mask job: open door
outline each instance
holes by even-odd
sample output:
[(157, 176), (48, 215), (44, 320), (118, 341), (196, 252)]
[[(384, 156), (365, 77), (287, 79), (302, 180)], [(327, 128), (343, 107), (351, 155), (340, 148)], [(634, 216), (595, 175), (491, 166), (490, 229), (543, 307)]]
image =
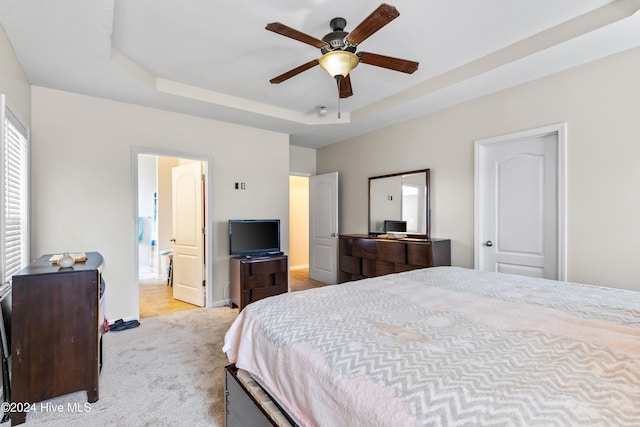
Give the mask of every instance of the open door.
[(309, 224), (309, 278), (330, 284), (336, 284), (338, 276), (338, 172), (333, 172), (326, 174), (311, 176), (309, 182), (309, 213), (310, 217)]
[(205, 270), (204, 257), (204, 241), (203, 182), (202, 163), (198, 161), (186, 165), (174, 167), (172, 171), (173, 217), (173, 294), (174, 298), (199, 306), (204, 306), (205, 297), (204, 274)]

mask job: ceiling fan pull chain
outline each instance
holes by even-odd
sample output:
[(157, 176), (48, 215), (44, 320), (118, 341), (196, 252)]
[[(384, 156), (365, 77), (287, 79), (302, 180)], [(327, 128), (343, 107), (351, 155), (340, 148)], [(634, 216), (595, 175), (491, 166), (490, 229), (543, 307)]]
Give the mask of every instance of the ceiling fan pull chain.
[(338, 88), (338, 119), (342, 118), (341, 117), (341, 111), (340, 94), (340, 80), (336, 79)]

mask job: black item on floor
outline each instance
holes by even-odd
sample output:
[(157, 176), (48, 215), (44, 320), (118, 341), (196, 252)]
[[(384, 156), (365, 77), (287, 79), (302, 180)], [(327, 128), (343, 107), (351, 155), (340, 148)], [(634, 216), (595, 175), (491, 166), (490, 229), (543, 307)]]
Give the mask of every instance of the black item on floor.
[(119, 319), (109, 326), (109, 331), (120, 331), (137, 327), (141, 324), (138, 320), (123, 321), (123, 319)]

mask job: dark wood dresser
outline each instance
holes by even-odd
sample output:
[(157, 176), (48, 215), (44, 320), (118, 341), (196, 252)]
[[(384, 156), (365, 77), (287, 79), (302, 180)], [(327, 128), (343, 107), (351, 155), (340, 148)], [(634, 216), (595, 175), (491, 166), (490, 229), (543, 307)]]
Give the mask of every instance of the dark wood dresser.
[(288, 292), (288, 259), (286, 255), (277, 255), (279, 256), (259, 257), (250, 258), (242, 257), (230, 257), (230, 301), (241, 310), (249, 303), (271, 296)]
[(396, 240), (376, 238), (363, 235), (339, 235), (339, 283), (428, 267), (451, 265), (451, 243), (449, 239), (400, 239)]
[[(86, 262), (76, 263), (71, 267), (63, 268), (50, 262), (51, 255), (44, 255), (12, 277), (12, 306), (11, 351), (12, 358), (11, 401), (18, 404), (34, 403), (81, 390), (86, 390), (88, 402), (97, 402), (99, 395), (99, 373), (102, 360), (102, 334), (104, 330), (102, 307), (102, 278), (103, 258), (98, 252), (86, 252)], [(25, 412), (11, 412), (12, 425), (23, 423), (26, 416)]]

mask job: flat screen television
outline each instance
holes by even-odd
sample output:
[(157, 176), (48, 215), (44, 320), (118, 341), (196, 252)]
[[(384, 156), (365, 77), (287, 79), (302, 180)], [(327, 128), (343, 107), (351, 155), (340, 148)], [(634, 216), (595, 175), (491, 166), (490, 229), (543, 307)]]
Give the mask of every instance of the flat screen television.
[(406, 221), (394, 220), (384, 220), (384, 231), (387, 232), (391, 231), (392, 232), (406, 232), (407, 230), (407, 223)]
[(280, 220), (276, 219), (254, 219), (252, 220), (229, 220), (228, 224), (229, 244), (229, 254), (235, 256), (264, 256), (278, 254), (280, 253)]

